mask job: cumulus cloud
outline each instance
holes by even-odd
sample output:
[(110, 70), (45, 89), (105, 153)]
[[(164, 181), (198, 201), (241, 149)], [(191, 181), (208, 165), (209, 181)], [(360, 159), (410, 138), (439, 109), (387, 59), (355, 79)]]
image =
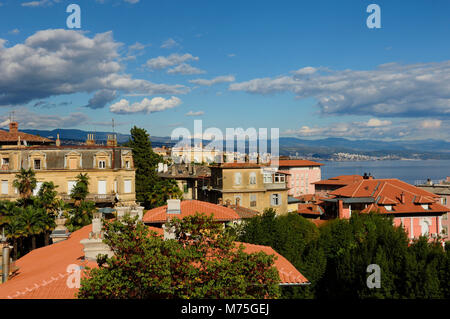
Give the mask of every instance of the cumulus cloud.
[(195, 111), (190, 111), (184, 115), (189, 116), (199, 116), (204, 115), (204, 112), (202, 111), (193, 112)]
[(18, 44), (11, 47), (5, 47), (5, 40), (0, 40), (0, 105), (15, 105), (29, 102), (35, 99), (43, 99), (52, 96), (82, 92), (90, 93), (103, 90), (118, 91), (125, 93), (162, 94), (184, 94), (190, 89), (183, 85), (156, 84), (146, 80), (134, 79), (123, 71), (123, 67), (119, 62), (120, 57), (118, 50), (122, 45), (114, 40), (111, 32), (96, 34), (92, 39), (77, 31), (60, 29), (51, 29), (37, 32), (26, 39), (24, 43)]
[(94, 95), (89, 101), (87, 105), (84, 106), (86, 107), (96, 109), (105, 107), (106, 105), (107, 104), (117, 98), (117, 93), (116, 91), (106, 90), (99, 90), (101, 91), (97, 91)]
[(205, 71), (185, 63), (183, 63), (181, 64), (176, 66), (172, 68), (167, 71), (168, 74), (180, 74), (187, 75), (200, 74), (205, 73)]
[(46, 7), (51, 6), (55, 3), (59, 3), (61, 1), (59, 0), (42, 0), (38, 1), (34, 1), (26, 2), (21, 3), (21, 6), (26, 7)]
[(383, 64), (372, 70), (331, 70), (323, 68), (316, 69), (308, 67), (292, 72), (292, 75), (284, 75), (272, 78), (258, 78), (244, 82), (231, 84), (228, 90), (260, 94), (268, 94), (284, 92), (292, 92), (299, 98), (315, 98), (321, 113), (327, 115), (370, 115), (380, 117), (419, 117), (450, 116), (450, 61), (403, 65), (395, 63)]
[[(53, 115), (49, 114), (40, 114), (30, 111), (25, 108), (19, 108), (15, 110), (15, 118), (20, 119), (20, 126), (30, 128), (40, 128), (44, 127), (49, 128), (67, 128), (74, 127), (88, 123), (89, 119), (88, 116), (82, 113), (72, 113), (66, 116)], [(0, 121), (5, 121), (9, 118), (9, 114), (4, 114), (6, 115), (0, 116)]]
[(171, 38), (170, 38), (165, 41), (164, 41), (160, 47), (160, 48), (164, 48), (168, 49), (179, 46), (179, 43), (173, 39)]
[(220, 83), (232, 82), (235, 81), (235, 77), (231, 75), (227, 75), (225, 76), (219, 76), (209, 80), (207, 79), (197, 79), (189, 80), (190, 83), (193, 83), (198, 85), (211, 86)]
[(172, 54), (166, 57), (164, 56), (159, 56), (155, 58), (150, 59), (146, 62), (146, 66), (151, 69), (163, 69), (169, 67), (170, 67), (183, 63), (187, 61), (195, 61), (199, 60), (199, 58), (191, 55), (192, 54), (187, 53), (182, 55), (178, 54)]
[(114, 113), (120, 114), (143, 113), (149, 114), (150, 113), (158, 112), (173, 108), (181, 104), (181, 100), (173, 95), (171, 98), (167, 99), (161, 97), (157, 97), (150, 99), (144, 98), (142, 101), (131, 104), (128, 100), (124, 99), (120, 100), (119, 102), (115, 103), (110, 106), (110, 111)]
[(421, 123), (421, 127), (425, 129), (432, 129), (441, 127), (442, 122), (441, 120), (437, 120), (427, 119), (428, 120), (423, 120)]
[(337, 122), (322, 126), (312, 126), (304, 125), (297, 129), (286, 130), (283, 135), (303, 137), (312, 137), (316, 138), (333, 137), (340, 137), (353, 139), (356, 138), (389, 139), (404, 139), (402, 138), (416, 139), (435, 138), (437, 137), (435, 129), (439, 129), (439, 138), (450, 140), (450, 120), (442, 121), (443, 120), (419, 119), (399, 120), (394, 122), (390, 121), (381, 121), (377, 119), (371, 119), (367, 122), (356, 121), (348, 122)]
[(375, 118), (372, 118), (367, 122), (367, 126), (372, 127), (379, 127), (383, 126), (390, 125), (392, 122), (388, 120), (380, 120)]

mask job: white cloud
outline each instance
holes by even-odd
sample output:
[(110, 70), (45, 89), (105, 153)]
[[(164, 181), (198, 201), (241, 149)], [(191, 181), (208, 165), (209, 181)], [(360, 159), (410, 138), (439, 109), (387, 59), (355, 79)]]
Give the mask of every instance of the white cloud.
[(179, 43), (174, 40), (175, 39), (170, 38), (165, 41), (164, 41), (160, 47), (160, 48), (164, 48), (168, 49), (179, 46)]
[(37, 32), (26, 39), (23, 43), (7, 48), (4, 40), (0, 39), (0, 105), (14, 105), (27, 103), (35, 99), (42, 99), (53, 96), (83, 92), (91, 93), (101, 90), (119, 91), (123, 93), (164, 94), (184, 94), (190, 89), (183, 85), (156, 84), (146, 80), (134, 79), (128, 74), (124, 73), (124, 67), (120, 63), (120, 57), (118, 50), (123, 44), (114, 41), (111, 32), (97, 34), (91, 39), (82, 33), (71, 30), (57, 29), (51, 29)]
[(380, 120), (375, 118), (371, 118), (367, 123), (367, 126), (372, 127), (377, 127), (390, 125), (392, 122), (388, 120)]
[(272, 78), (258, 78), (244, 82), (230, 84), (229, 89), (233, 91), (243, 91), (256, 94), (269, 94), (283, 92), (293, 92), (299, 98), (315, 98), (322, 114), (329, 115), (370, 115), (380, 117), (421, 117), (450, 116), (450, 61), (403, 65), (395, 63), (384, 64), (373, 70), (347, 70), (335, 71), (323, 68), (316, 69), (311, 67), (307, 67), (293, 72), (293, 75), (284, 75)]
[(168, 74), (181, 74), (186, 75), (201, 74), (206, 72), (202, 70), (185, 63), (181, 63), (183, 64), (177, 65), (177, 66), (172, 68), (167, 71)]
[(39, 1), (33, 1), (21, 3), (21, 6), (26, 7), (46, 7), (51, 6), (55, 3), (59, 3), (61, 1), (59, 0), (41, 0)]
[(120, 114), (143, 113), (150, 114), (148, 113), (158, 112), (173, 108), (181, 104), (181, 100), (179, 98), (172, 96), (171, 98), (167, 99), (161, 97), (157, 97), (150, 99), (145, 98), (141, 101), (130, 104), (128, 100), (124, 99), (120, 100), (119, 102), (115, 103), (110, 106), (110, 111), (114, 113)]
[(225, 76), (219, 76), (214, 78), (210, 80), (206, 79), (197, 79), (189, 80), (190, 83), (193, 83), (199, 85), (211, 86), (215, 84), (222, 83), (231, 82), (235, 81), (235, 77), (231, 75), (227, 75)]
[(16, 35), (20, 33), (20, 30), (16, 28), (8, 32), (10, 34)]
[(436, 120), (428, 119), (421, 122), (421, 127), (425, 129), (431, 129), (440, 128), (442, 123), (442, 121), (440, 120)]
[[(71, 113), (67, 116), (63, 116), (48, 114), (40, 114), (32, 112), (25, 108), (17, 108), (14, 114), (15, 118), (19, 120), (20, 127), (25, 128), (35, 128), (42, 129), (43, 127), (48, 128), (64, 128), (75, 127), (81, 125), (86, 124), (89, 120), (88, 116), (83, 113)], [(9, 114), (4, 114), (6, 115), (0, 116), (0, 121), (5, 121), (9, 118)]]
[(164, 56), (159, 56), (155, 58), (150, 59), (146, 62), (146, 66), (151, 69), (163, 69), (169, 67), (170, 67), (183, 63), (187, 61), (198, 61), (199, 59), (200, 58), (190, 55), (192, 54), (187, 53), (182, 55), (178, 54), (172, 54), (166, 57)]
[[(361, 122), (357, 121), (349, 122), (337, 122), (322, 126), (308, 126), (304, 125), (297, 129), (286, 130), (283, 135), (320, 138), (329, 137), (340, 137), (354, 139), (364, 139), (368, 138), (375, 139), (402, 139), (406, 138), (411, 139), (442, 138), (440, 139), (450, 140), (450, 120), (443, 121), (439, 120), (423, 119), (413, 119), (393, 121), (381, 121), (377, 119), (371, 119), (367, 122)], [(440, 135), (436, 135), (434, 128), (439, 128)]]
[(202, 111), (193, 112), (195, 111), (190, 111), (184, 115), (189, 116), (199, 116), (204, 115), (204, 112)]

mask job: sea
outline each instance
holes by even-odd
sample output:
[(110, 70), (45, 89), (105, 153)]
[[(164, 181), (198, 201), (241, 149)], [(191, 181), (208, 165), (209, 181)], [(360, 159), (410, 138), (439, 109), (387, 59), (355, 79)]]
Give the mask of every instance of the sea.
[(370, 174), (375, 178), (396, 178), (411, 184), (415, 185), (424, 183), (427, 179), (431, 179), (435, 183), (446, 179), (447, 176), (450, 176), (450, 160), (382, 160), (378, 161), (319, 161), (325, 165), (321, 167), (322, 179), (326, 179), (340, 175), (354, 175), (352, 174), (364, 175), (364, 173)]

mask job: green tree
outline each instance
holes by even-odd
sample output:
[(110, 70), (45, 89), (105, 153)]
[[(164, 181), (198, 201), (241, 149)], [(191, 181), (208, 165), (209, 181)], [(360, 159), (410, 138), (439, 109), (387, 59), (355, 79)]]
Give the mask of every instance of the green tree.
[(27, 170), (23, 168), (21, 168), (19, 173), (15, 175), (16, 179), (13, 182), (13, 186), (17, 188), (19, 192), (21, 197), (26, 201), (32, 196), (33, 191), (36, 187), (37, 183), (37, 181), (35, 177), (35, 173), (31, 168)]
[(72, 188), (70, 196), (75, 201), (74, 205), (76, 206), (80, 206), (81, 202), (85, 201), (86, 198), (89, 193), (88, 187), (89, 185), (89, 178), (87, 174), (80, 173), (80, 174), (76, 176), (76, 183), (74, 187)]
[(177, 186), (175, 181), (161, 178), (157, 175), (157, 164), (164, 161), (162, 157), (154, 152), (151, 146), (150, 136), (145, 129), (134, 126), (131, 130), (131, 138), (125, 145), (132, 149), (134, 165), (136, 169), (135, 181), (136, 201), (142, 203), (145, 208), (148, 209), (164, 205), (169, 198), (181, 198), (182, 193)]
[(47, 219), (46, 217), (47, 215), (42, 208), (36, 208), (32, 206), (28, 206), (23, 208), (22, 212), (20, 214), (21, 223), (24, 225), (24, 233), (27, 237), (31, 238), (31, 250), (36, 249), (36, 236), (44, 232), (46, 225)]
[(68, 210), (65, 214), (67, 218), (66, 226), (71, 233), (83, 227), (92, 223), (92, 219), (93, 213), (97, 210), (94, 202), (90, 201), (82, 201), (79, 205), (72, 208)]
[(98, 257), (99, 268), (87, 270), (87, 277), (82, 279), (78, 298), (185, 298), (275, 298), (279, 296), (279, 280), (278, 271), (273, 267), (274, 257), (261, 253), (245, 254), (242, 247), (237, 247), (232, 238), (224, 233), (220, 225), (215, 224), (212, 217), (197, 215), (180, 220), (176, 219), (166, 226), (173, 229), (177, 239), (165, 240), (134, 219), (126, 218), (122, 221), (107, 222), (104, 226), (105, 241), (115, 254), (112, 258)]
[(287, 259), (309, 279), (312, 284), (306, 287), (284, 287), (282, 291), (285, 298), (312, 298), (314, 294), (315, 283), (321, 276), (324, 270), (326, 262), (324, 254), (317, 246), (316, 240), (319, 238), (319, 231), (314, 224), (296, 213), (291, 213), (284, 215), (277, 216), (275, 210), (269, 208), (264, 211), (263, 215), (252, 218), (245, 223), (240, 231), (239, 241), (270, 246)]

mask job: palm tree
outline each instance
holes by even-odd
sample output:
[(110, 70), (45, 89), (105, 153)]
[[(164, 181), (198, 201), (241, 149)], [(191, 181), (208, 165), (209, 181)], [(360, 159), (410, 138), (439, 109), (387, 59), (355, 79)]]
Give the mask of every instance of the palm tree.
[(23, 207), (23, 210), (20, 216), (22, 222), (24, 226), (24, 233), (27, 237), (31, 237), (31, 250), (36, 249), (36, 236), (42, 233), (45, 229), (46, 225), (45, 226), (46, 220), (44, 216), (47, 215), (41, 208), (36, 208), (31, 206)]
[(85, 174), (80, 173), (77, 177), (77, 181), (71, 192), (71, 197), (75, 202), (75, 206), (80, 206), (80, 203), (85, 200), (89, 192), (88, 190), (89, 182), (89, 177)]
[(20, 214), (16, 213), (9, 218), (9, 221), (7, 225), (6, 224), (7, 237), (12, 238), (13, 242), (13, 248), (14, 260), (17, 260), (19, 251), (19, 243), (25, 235), (25, 229), (22, 218), (21, 218)]
[(22, 198), (27, 199), (31, 197), (33, 191), (36, 187), (37, 183), (35, 176), (35, 173), (31, 168), (27, 170), (23, 168), (21, 168), (20, 173), (16, 174), (16, 178), (13, 182), (14, 188), (15, 186), (18, 190)]

